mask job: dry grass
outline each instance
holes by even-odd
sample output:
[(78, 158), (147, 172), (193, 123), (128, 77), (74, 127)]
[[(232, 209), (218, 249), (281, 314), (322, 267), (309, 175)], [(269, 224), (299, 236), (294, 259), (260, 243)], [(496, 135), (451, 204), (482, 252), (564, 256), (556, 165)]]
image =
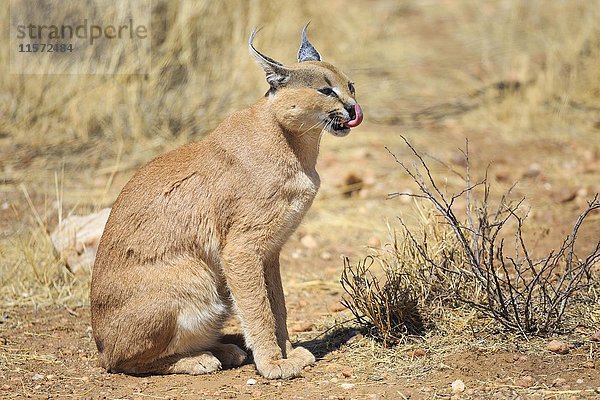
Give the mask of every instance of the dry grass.
[(0, 304), (4, 307), (10, 307), (24, 305), (32, 306), (61, 305), (79, 306), (87, 303), (87, 296), (89, 289), (89, 275), (73, 276), (54, 255), (52, 245), (46, 231), (36, 227), (26, 233), (15, 238), (0, 242), (0, 257), (5, 261), (2, 265), (0, 277)]
[(348, 295), (341, 301), (354, 315), (358, 323), (369, 328), (369, 334), (380, 339), (385, 347), (404, 341), (410, 335), (421, 335), (423, 331), (423, 320), (420, 314), (419, 301), (414, 289), (415, 283), (410, 274), (401, 272), (397, 269), (387, 268), (383, 269), (385, 277), (380, 280), (374, 273), (372, 267), (376, 259), (372, 257), (368, 257), (352, 266), (350, 260), (345, 257), (341, 281), (342, 286)]

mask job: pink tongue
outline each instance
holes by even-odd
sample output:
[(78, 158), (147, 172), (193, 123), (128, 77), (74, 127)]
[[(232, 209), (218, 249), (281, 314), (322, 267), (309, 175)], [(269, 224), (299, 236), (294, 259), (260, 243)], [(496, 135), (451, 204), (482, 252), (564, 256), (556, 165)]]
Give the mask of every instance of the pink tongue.
[(363, 118), (363, 113), (361, 108), (359, 104), (358, 103), (354, 105), (355, 109), (355, 118), (345, 123), (344, 122), (344, 126), (348, 128), (352, 128), (357, 126), (362, 122)]

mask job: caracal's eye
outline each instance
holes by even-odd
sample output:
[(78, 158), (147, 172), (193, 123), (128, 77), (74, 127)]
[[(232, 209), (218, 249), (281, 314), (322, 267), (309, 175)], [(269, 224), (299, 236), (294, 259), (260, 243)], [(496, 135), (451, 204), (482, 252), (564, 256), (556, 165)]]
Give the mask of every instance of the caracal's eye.
[(337, 94), (332, 88), (328, 87), (323, 87), (325, 88), (318, 89), (319, 92), (327, 96), (336, 97), (338, 97)]
[(350, 92), (354, 97), (355, 93), (355, 89), (354, 86), (352, 82), (348, 82), (348, 87)]

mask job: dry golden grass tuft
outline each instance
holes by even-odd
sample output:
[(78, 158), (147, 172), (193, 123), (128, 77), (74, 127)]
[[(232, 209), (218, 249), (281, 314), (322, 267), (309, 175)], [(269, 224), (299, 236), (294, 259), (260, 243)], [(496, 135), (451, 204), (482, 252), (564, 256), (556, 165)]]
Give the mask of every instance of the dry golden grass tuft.
[(86, 274), (75, 276), (66, 269), (63, 263), (55, 257), (51, 242), (46, 230), (36, 227), (21, 235), (12, 239), (0, 241), (0, 256), (4, 261), (0, 266), (0, 303), (2, 307), (27, 306), (46, 306), (50, 305), (67, 306), (80, 306), (88, 303), (88, 298), (90, 276)]

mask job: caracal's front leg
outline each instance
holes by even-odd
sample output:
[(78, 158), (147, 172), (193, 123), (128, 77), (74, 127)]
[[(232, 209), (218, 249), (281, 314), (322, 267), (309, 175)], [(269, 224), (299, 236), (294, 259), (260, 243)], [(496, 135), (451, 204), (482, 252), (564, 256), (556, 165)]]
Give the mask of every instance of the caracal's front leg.
[(277, 342), (285, 358), (292, 351), (292, 347), (289, 338), (287, 327), (287, 313), (284, 294), (281, 277), (279, 258), (279, 252), (266, 260), (264, 266), (266, 282), (271, 309), (274, 316)]
[(287, 328), (287, 312), (283, 287), (281, 278), (279, 258), (279, 253), (265, 262), (265, 274), (269, 299), (275, 321), (277, 341), (284, 357), (291, 358), (300, 358), (305, 361), (304, 366), (315, 363), (315, 358), (311, 352), (300, 346), (293, 348), (289, 339), (289, 334)]
[[(247, 346), (252, 350), (257, 370), (263, 376), (267, 378), (287, 378), (299, 375), (305, 366), (314, 362), (314, 356), (305, 349), (301, 348), (294, 349), (284, 358), (277, 336), (276, 329), (277, 324), (267, 287), (272, 277), (272, 273), (266, 274), (265, 267), (260, 256), (249, 249), (231, 242), (225, 248), (223, 254), (224, 271), (237, 313), (240, 319)], [(279, 290), (283, 299), (283, 293), (279, 282)], [(249, 242), (241, 240), (237, 244)], [(285, 313), (283, 323), (285, 328)]]

